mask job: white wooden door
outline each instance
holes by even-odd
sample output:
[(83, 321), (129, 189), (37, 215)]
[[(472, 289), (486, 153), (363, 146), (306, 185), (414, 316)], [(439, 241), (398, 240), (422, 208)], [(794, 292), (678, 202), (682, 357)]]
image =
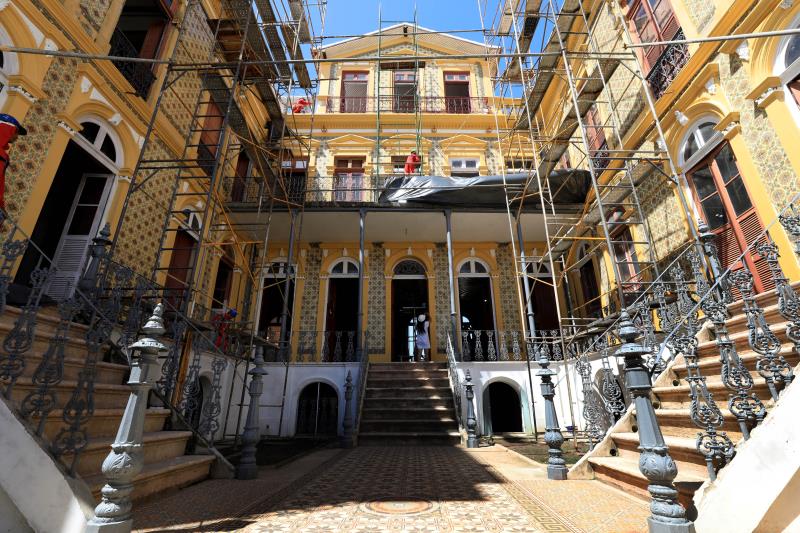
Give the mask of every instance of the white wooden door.
[(56, 270), (53, 275), (47, 293), (52, 298), (60, 300), (71, 296), (84, 269), (90, 242), (97, 235), (113, 181), (113, 176), (108, 174), (87, 174), (82, 176), (61, 236), (53, 261)]

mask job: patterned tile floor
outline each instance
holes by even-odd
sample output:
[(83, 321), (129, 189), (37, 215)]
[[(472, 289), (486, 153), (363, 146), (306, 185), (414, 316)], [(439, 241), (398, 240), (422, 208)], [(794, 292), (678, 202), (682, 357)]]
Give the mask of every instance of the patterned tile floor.
[(475, 451), (443, 446), (439, 447), (360, 447), (350, 451), (322, 450), (280, 469), (263, 469), (256, 481), (210, 480), (138, 508), (134, 525), (142, 531), (240, 531), (266, 533), (293, 532), (602, 532), (625, 533), (646, 530), (647, 507), (644, 503), (594, 481), (551, 482), (546, 479), (545, 468), (499, 446)]

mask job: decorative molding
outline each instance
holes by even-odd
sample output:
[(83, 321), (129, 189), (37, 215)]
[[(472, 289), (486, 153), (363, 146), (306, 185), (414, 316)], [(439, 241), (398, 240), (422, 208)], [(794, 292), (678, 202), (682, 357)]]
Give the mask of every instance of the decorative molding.
[(92, 83), (90, 79), (85, 76), (82, 76), (80, 82), (81, 93), (87, 93), (92, 87)]
[(300, 251), (300, 256), (301, 258), (305, 258), (307, 255), (307, 250), (303, 249), (301, 250)]
[(329, 254), (329, 250), (327, 249), (323, 249), (322, 252), (322, 256), (325, 258), (327, 258)]
[(10, 0), (0, 0), (0, 11), (4, 10), (7, 6), (11, 4)]
[(428, 257), (431, 258), (433, 257), (433, 250), (431, 249), (427, 249), (426, 252)]
[(706, 92), (710, 95), (715, 95), (717, 91), (717, 89), (716, 80), (712, 77), (706, 81), (705, 86)]
[(469, 251), (469, 255), (472, 257), (475, 257), (476, 253), (476, 251), (474, 247), (471, 247)]
[(782, 9), (787, 10), (792, 8), (794, 4), (794, 0), (781, 0), (778, 6)]
[(347, 248), (343, 248), (342, 251), (342, 256), (345, 257), (349, 257), (349, 252)]
[(496, 248), (491, 248), (489, 252), (490, 252), (490, 256), (493, 258), (496, 258)]
[(58, 51), (59, 49), (58, 45), (51, 39), (47, 37), (44, 41), (44, 44), (43, 49), (50, 51)]
[(69, 126), (65, 121), (59, 120), (57, 123), (59, 127), (60, 127), (66, 131), (70, 136), (75, 136), (78, 132), (78, 131)]
[(13, 85), (8, 87), (8, 92), (15, 92), (19, 94), (32, 103), (36, 103), (37, 98), (34, 96), (23, 87), (19, 85)]
[(776, 76), (771, 76), (766, 78), (753, 89), (750, 93), (745, 96), (746, 99), (753, 100), (756, 106), (763, 109), (773, 101), (778, 98), (783, 98), (782, 84), (780, 78)]
[(391, 250), (388, 248), (386, 248), (385, 251), (385, 257), (388, 258), (391, 256)]
[(741, 60), (746, 62), (750, 60), (750, 51), (749, 46), (747, 41), (743, 41), (735, 48), (735, 53)]
[(755, 105), (760, 108), (764, 108), (773, 101), (778, 98), (782, 98), (784, 92), (775, 87), (769, 87), (760, 95), (754, 100)]
[(681, 126), (684, 126), (688, 124), (689, 120), (689, 119), (685, 114), (678, 110), (677, 109), (674, 113), (676, 119)]
[(122, 122), (122, 117), (119, 113), (115, 113), (112, 117), (109, 118), (109, 121), (112, 125), (117, 126)]

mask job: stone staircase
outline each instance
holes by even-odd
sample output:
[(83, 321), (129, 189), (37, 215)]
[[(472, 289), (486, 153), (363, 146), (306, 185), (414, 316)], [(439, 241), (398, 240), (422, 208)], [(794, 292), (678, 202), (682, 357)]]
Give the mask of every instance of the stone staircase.
[[(704, 456), (696, 448), (696, 436), (701, 430), (690, 419), (690, 386), (685, 380), (687, 367), (682, 357), (678, 357), (653, 384), (653, 399), (656, 415), (671, 456), (677, 463), (678, 473), (675, 483), (681, 504), (687, 509), (689, 517), (694, 518), (696, 514), (693, 502), (694, 494), (709, 477)], [(571, 469), (569, 478), (574, 479), (592, 477), (649, 501), (646, 479), (639, 469), (638, 437), (635, 412), (631, 410), (615, 425), (611, 432), (598, 446)], [(724, 431), (736, 445), (743, 437), (736, 419), (728, 409), (729, 392), (725, 387), (720, 376), (721, 366), (718, 347), (713, 339), (699, 342), (699, 366), (714, 400), (721, 409), (724, 417), (724, 425), (718, 431)], [(758, 355), (749, 347), (747, 321), (743, 308), (743, 302), (739, 300), (728, 306), (731, 318), (726, 322), (731, 340), (735, 343), (737, 352), (755, 380), (752, 390), (769, 410), (774, 405), (765, 381), (755, 370)], [(757, 303), (763, 309), (771, 330), (782, 342), (781, 354), (791, 366), (796, 367), (800, 359), (786, 335), (786, 321), (779, 314), (775, 290), (757, 296)]]
[(457, 444), (461, 441), (448, 374), (447, 363), (370, 363), (367, 377), (365, 394), (361, 412), (358, 445), (384, 445), (413, 444), (426, 445)]
[[(184, 455), (187, 443), (192, 434), (190, 431), (165, 431), (164, 427), (170, 411), (163, 408), (148, 408), (145, 419), (144, 452), (145, 468), (136, 478), (132, 499), (138, 500), (155, 495), (163, 491), (180, 488), (208, 477), (214, 456), (210, 455)], [(101, 470), (102, 463), (109, 452), (130, 394), (130, 387), (126, 384), (128, 365), (98, 361), (94, 386), (94, 410), (86, 425), (89, 441), (78, 457), (76, 473), (88, 486), (95, 498), (99, 501), (101, 488), (105, 482)], [(33, 430), (43, 423), (43, 439), (50, 443), (65, 425), (62, 419), (63, 408), (77, 384), (78, 376), (86, 361), (87, 353), (84, 337), (88, 327), (78, 324), (72, 324), (64, 352), (63, 379), (49, 390), (55, 395), (55, 407), (43, 422), (35, 416), (30, 422)], [(12, 389), (11, 404), (17, 409), (28, 394), (37, 388), (32, 378), (48, 347), (49, 340), (54, 336), (59, 319), (51, 310), (46, 309), (38, 314), (33, 345), (25, 355), (25, 369)], [(0, 319), (0, 338), (5, 338), (20, 313), (19, 308), (7, 307)], [(70, 453), (59, 458), (64, 465), (71, 465), (73, 458)]]

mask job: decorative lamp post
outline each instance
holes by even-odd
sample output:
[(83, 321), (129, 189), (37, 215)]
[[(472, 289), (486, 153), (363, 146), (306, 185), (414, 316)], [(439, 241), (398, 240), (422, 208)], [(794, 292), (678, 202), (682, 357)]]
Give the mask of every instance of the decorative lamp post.
[(345, 398), (343, 422), (343, 432), (340, 444), (342, 448), (353, 448), (353, 428), (352, 405), (353, 387), (351, 371), (348, 370), (345, 382)]
[(467, 420), (466, 424), (467, 428), (467, 448), (479, 448), (479, 443), (477, 435), (477, 422), (473, 403), (474, 395), (471, 374), (468, 368), (465, 373), (465, 395), (467, 407)]
[(250, 401), (242, 438), (242, 451), (240, 461), (236, 468), (235, 477), (239, 479), (256, 479), (258, 471), (256, 460), (256, 448), (260, 437), (259, 432), (259, 422), (260, 400), (263, 390), (263, 376), (269, 374), (264, 367), (265, 363), (263, 357), (263, 346), (257, 346), (255, 350), (254, 367), (247, 372), (251, 377), (248, 391), (250, 396)]

